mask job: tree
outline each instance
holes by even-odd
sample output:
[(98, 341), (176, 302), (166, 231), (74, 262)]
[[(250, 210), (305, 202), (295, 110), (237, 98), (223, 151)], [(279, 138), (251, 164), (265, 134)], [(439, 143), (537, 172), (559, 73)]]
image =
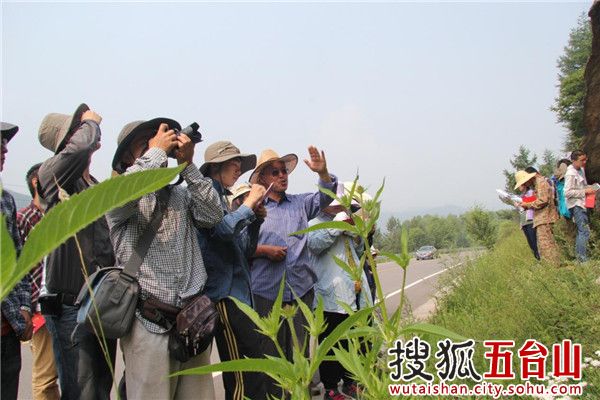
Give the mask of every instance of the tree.
[(492, 213), (485, 210), (481, 206), (476, 206), (465, 214), (465, 219), (467, 231), (474, 241), (490, 249), (495, 245), (498, 235), (498, 225)]
[(510, 171), (505, 169), (503, 172), (506, 181), (505, 188), (507, 191), (512, 192), (514, 191), (515, 182), (514, 173), (519, 170), (523, 170), (528, 167), (533, 166), (537, 161), (537, 156), (524, 146), (522, 145), (518, 148), (518, 153), (514, 155), (510, 160), (510, 163), (513, 169)]
[(556, 167), (556, 164), (558, 160), (557, 156), (553, 154), (550, 150), (546, 149), (542, 156), (542, 162), (539, 166), (539, 173), (546, 177), (551, 177), (553, 174)]
[(571, 151), (581, 147), (582, 139), (585, 133), (583, 108), (586, 90), (585, 86), (584, 75), (586, 64), (591, 52), (592, 34), (590, 21), (586, 14), (582, 14), (578, 20), (577, 26), (571, 30), (568, 43), (564, 49), (564, 53), (558, 60), (557, 65), (559, 69), (559, 93), (551, 109), (557, 114), (557, 121), (562, 124), (568, 131), (567, 136), (564, 142), (565, 151)]

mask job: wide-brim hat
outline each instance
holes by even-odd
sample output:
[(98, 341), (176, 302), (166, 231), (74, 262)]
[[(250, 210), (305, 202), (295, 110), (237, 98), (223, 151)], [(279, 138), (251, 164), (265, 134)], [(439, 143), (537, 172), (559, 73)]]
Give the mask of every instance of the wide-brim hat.
[(78, 106), (73, 115), (54, 113), (47, 114), (42, 121), (38, 134), (40, 143), (47, 149), (55, 153), (61, 152), (70, 137), (81, 124), (81, 119), (84, 113), (90, 109), (84, 102)]
[(121, 131), (117, 139), (117, 148), (112, 163), (113, 170), (119, 173), (123, 173), (125, 169), (121, 162), (123, 154), (129, 147), (132, 142), (138, 135), (150, 132), (156, 132), (162, 123), (168, 124), (169, 129), (181, 130), (181, 126), (177, 121), (167, 118), (160, 117), (146, 121), (134, 121), (125, 125)]
[(568, 164), (562, 161), (554, 171), (554, 176), (555, 176), (557, 180), (562, 180), (565, 176), (566, 172), (568, 168)]
[(210, 164), (218, 164), (236, 158), (241, 158), (241, 175), (257, 166), (256, 165), (256, 155), (252, 154), (242, 154), (238, 148), (229, 141), (218, 141), (208, 146), (205, 151), (204, 160), (204, 164), (199, 169), (202, 174), (206, 176), (209, 168)]
[(247, 183), (241, 183), (232, 189), (231, 192), (232, 193), (229, 197), (230, 201), (231, 202), (243, 195), (251, 191), (251, 184)]
[(288, 154), (281, 157), (272, 149), (267, 149), (261, 153), (256, 166), (249, 179), (252, 184), (257, 183), (258, 179), (258, 176), (263, 169), (272, 162), (276, 161), (280, 161), (284, 163), (289, 175), (294, 170), (297, 165), (298, 161), (297, 155), (293, 154)]
[(19, 130), (18, 126), (8, 123), (4, 122), (0, 122), (1, 136), (2, 139), (6, 139), (8, 143), (15, 135), (18, 131)]
[(525, 171), (521, 170), (515, 173), (515, 179), (516, 183), (514, 189), (517, 190), (520, 186), (524, 184), (537, 175), (534, 173), (529, 173)]

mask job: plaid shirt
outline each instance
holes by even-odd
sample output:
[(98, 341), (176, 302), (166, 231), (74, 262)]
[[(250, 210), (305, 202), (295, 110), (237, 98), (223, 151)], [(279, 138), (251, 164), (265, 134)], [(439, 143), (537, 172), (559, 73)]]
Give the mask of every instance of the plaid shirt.
[[(161, 225), (139, 269), (138, 278), (142, 295), (151, 295), (165, 303), (180, 307), (190, 298), (200, 293), (205, 284), (207, 277), (197, 237), (197, 228), (211, 228), (223, 219), (223, 213), (219, 199), (210, 179), (203, 176), (194, 164), (190, 164), (181, 173), (188, 187), (176, 186), (170, 188), (170, 195)], [(114, 247), (118, 264), (123, 265), (128, 261), (138, 240), (148, 225), (157, 203), (158, 194), (154, 192), (108, 213), (107, 218), (110, 229), (110, 237)], [(127, 169), (126, 174), (149, 169), (160, 168), (167, 160), (167, 155), (162, 149), (152, 148), (136, 160), (133, 166)], [(137, 311), (137, 316), (148, 331), (155, 333), (164, 333), (165, 329), (143, 318)]]
[[(41, 219), (43, 215), (40, 209), (38, 209), (32, 201), (29, 205), (21, 209), (17, 213), (17, 224), (21, 238), (25, 242), (27, 239), (30, 232), (33, 228)], [(38, 300), (42, 282), (43, 262), (40, 262), (37, 266), (33, 268), (30, 274), (31, 284), (31, 301), (35, 308)]]
[[(15, 332), (18, 337), (21, 337), (25, 329), (25, 321), (20, 312), (21, 309), (31, 312), (31, 293), (30, 278), (27, 276), (21, 280), (1, 303), (1, 308), (2, 318), (7, 320)], [(17, 255), (19, 254), (22, 246), (21, 238), (16, 223), (16, 207), (13, 196), (3, 190), (2, 193), (0, 208), (2, 213), (6, 218), (6, 225), (15, 245), (17, 251)]]

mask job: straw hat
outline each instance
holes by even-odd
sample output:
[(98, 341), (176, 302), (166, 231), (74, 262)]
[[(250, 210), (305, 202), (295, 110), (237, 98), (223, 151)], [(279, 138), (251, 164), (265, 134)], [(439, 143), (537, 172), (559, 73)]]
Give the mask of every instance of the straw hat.
[(181, 126), (177, 121), (167, 118), (160, 117), (147, 121), (134, 121), (125, 125), (119, 135), (117, 141), (118, 146), (112, 161), (112, 166), (113, 170), (119, 173), (125, 172), (125, 167), (121, 162), (123, 154), (129, 147), (133, 140), (140, 134), (150, 132), (156, 132), (162, 123), (168, 124), (169, 129), (174, 129), (181, 130)]
[(0, 122), (1, 137), (2, 139), (6, 139), (7, 142), (9, 142), (19, 130), (18, 126), (8, 123), (4, 122)]
[(39, 140), (43, 147), (55, 153), (60, 152), (64, 147), (68, 139), (80, 125), (82, 121), (81, 120), (83, 114), (90, 109), (84, 102), (78, 106), (73, 115), (69, 115), (57, 113), (51, 113), (45, 116), (39, 128)]
[(515, 178), (516, 184), (514, 189), (516, 190), (522, 185), (527, 182), (531, 179), (537, 175), (534, 173), (527, 173), (526, 171), (520, 170), (515, 173)]
[(206, 148), (204, 158), (205, 162), (199, 169), (202, 174), (206, 176), (209, 168), (210, 164), (217, 164), (236, 158), (241, 158), (241, 175), (254, 168), (256, 164), (256, 155), (252, 154), (242, 154), (238, 148), (229, 141), (219, 141), (212, 144)]
[(271, 149), (267, 149), (261, 153), (256, 166), (249, 179), (251, 183), (257, 183), (260, 172), (270, 163), (274, 161), (279, 161), (284, 162), (289, 175), (294, 169), (297, 165), (298, 161), (297, 155), (293, 154), (288, 154), (282, 157), (279, 156), (275, 151)]

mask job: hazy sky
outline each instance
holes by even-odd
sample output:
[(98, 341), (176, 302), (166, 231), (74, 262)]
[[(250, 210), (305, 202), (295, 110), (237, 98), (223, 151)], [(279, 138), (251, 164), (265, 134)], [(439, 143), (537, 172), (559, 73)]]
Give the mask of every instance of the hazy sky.
[[(592, 3), (437, 3), (425, 4), (403, 3), (218, 3), (27, 3), (2, 1), (2, 120), (18, 124), (22, 129), (10, 143), (2, 181), (7, 188), (26, 193), (24, 175), (29, 166), (52, 155), (38, 143), (37, 134), (41, 119), (49, 112), (72, 113), (80, 102), (86, 102), (102, 116), (102, 147), (93, 157), (92, 172), (98, 179), (107, 179), (118, 133), (128, 121), (165, 116), (178, 120), (183, 126), (197, 120), (206, 140), (196, 148), (195, 162), (202, 165), (205, 146), (217, 140), (230, 140), (244, 152), (258, 153), (269, 146), (282, 154), (294, 152), (304, 159), (309, 144), (325, 149), (330, 171), (349, 181), (359, 169), (361, 182), (374, 190), (386, 176), (383, 208), (389, 212), (449, 205), (468, 207), (477, 202), (491, 208), (501, 208), (494, 189), (505, 186), (501, 171), (521, 143), (540, 154), (546, 148), (559, 153), (564, 133), (549, 108), (557, 94), (557, 61), (579, 16), (588, 10)], [(290, 192), (315, 190), (316, 177), (302, 162), (290, 177)]]

